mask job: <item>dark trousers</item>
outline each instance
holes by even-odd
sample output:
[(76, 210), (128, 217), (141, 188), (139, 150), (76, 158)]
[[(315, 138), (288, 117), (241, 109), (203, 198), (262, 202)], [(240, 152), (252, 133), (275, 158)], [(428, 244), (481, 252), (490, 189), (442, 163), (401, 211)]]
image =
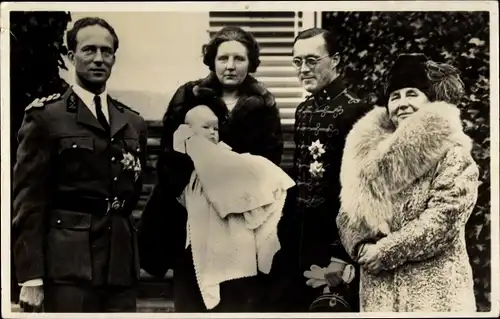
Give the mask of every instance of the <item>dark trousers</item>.
[(205, 307), (196, 278), (190, 246), (177, 260), (174, 272), (174, 304), (176, 312), (265, 312), (265, 298), (264, 294), (268, 284), (266, 275), (260, 274), (257, 276), (233, 280), (221, 283), (220, 288), (220, 303), (214, 308), (209, 310)]
[(44, 286), (44, 312), (83, 312), (136, 312), (136, 305), (137, 291), (136, 287), (114, 287), (104, 286), (98, 287), (87, 285), (46, 283)]

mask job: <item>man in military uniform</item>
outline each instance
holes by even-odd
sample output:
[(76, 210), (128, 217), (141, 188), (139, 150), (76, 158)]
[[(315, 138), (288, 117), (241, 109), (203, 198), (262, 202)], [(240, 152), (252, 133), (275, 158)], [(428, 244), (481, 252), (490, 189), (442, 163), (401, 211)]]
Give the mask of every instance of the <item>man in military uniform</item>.
[(323, 29), (313, 28), (301, 32), (295, 39), (293, 49), (293, 64), (296, 68), (298, 77), (305, 90), (311, 93), (297, 108), (295, 117), (294, 138), (296, 148), (292, 174), (296, 184), (289, 196), (282, 220), (279, 226), (279, 235), (282, 246), (281, 251), (277, 254), (273, 271), (276, 280), (275, 293), (279, 294), (278, 290), (285, 292), (276, 302), (280, 311), (304, 312), (318, 308), (316, 304), (312, 306), (314, 300), (320, 296), (325, 287), (329, 287), (330, 291), (339, 295), (350, 305), (350, 310), (346, 307), (344, 302), (337, 302), (337, 309), (332, 308), (332, 311), (358, 311), (358, 284), (356, 269), (340, 242), (335, 220), (340, 206), (339, 200), (340, 186), (339, 177), (343, 150), (346, 137), (353, 124), (372, 108), (347, 90), (337, 69), (340, 59), (338, 46), (333, 33)]
[(73, 29), (67, 32), (68, 56), (75, 68), (76, 83), (62, 95), (56, 94), (33, 101), (26, 109), (24, 119), (19, 132), (19, 145), (13, 177), (13, 248), (18, 280), (21, 286), (20, 305), (24, 311), (39, 311), (52, 312), (87, 312), (136, 311), (136, 287), (139, 275), (139, 268), (135, 226), (131, 214), (139, 198), (142, 186), (141, 169), (145, 164), (145, 152), (147, 129), (144, 119), (131, 109), (107, 95), (106, 84), (114, 64), (119, 41), (114, 30), (106, 21), (98, 18), (84, 18), (75, 22)]

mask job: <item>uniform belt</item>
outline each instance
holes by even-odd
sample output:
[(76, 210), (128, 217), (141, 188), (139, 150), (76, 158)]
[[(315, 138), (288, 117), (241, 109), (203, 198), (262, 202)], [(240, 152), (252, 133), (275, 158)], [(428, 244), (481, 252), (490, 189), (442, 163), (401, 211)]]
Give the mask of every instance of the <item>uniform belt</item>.
[(52, 203), (52, 207), (55, 209), (60, 209), (97, 215), (119, 214), (127, 217), (131, 212), (124, 209), (127, 201), (116, 198), (101, 198), (79, 197), (70, 196), (64, 195), (66, 196), (57, 197)]

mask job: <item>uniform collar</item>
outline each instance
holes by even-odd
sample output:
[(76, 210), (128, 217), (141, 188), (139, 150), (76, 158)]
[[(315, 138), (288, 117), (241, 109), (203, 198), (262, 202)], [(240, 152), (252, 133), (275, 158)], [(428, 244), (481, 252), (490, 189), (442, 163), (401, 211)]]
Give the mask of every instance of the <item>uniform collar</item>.
[(334, 99), (341, 93), (346, 89), (346, 87), (343, 80), (341, 76), (337, 76), (331, 83), (326, 86), (321, 90), (317, 92), (313, 95), (316, 100), (319, 101), (326, 101)]
[[(94, 98), (96, 94), (93, 93), (87, 90), (75, 83), (75, 84), (72, 86), (73, 90), (84, 103), (84, 104), (92, 110), (94, 107)], [(107, 89), (106, 89), (100, 94), (99, 94), (102, 103), (105, 108), (107, 108)]]

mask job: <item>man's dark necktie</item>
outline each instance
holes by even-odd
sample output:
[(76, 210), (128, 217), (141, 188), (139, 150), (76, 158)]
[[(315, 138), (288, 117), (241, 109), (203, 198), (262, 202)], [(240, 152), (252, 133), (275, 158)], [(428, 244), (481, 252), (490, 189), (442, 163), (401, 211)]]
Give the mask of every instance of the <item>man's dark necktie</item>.
[(94, 98), (95, 108), (96, 106), (96, 112), (97, 118), (102, 127), (109, 133), (110, 129), (110, 128), (109, 124), (102, 110), (102, 107), (101, 100), (100, 96), (96, 95)]

